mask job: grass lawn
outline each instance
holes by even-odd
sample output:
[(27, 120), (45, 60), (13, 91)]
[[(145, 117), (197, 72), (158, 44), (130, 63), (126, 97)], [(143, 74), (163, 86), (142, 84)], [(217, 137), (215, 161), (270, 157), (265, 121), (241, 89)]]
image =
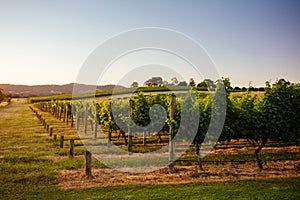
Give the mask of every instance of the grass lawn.
[(0, 109), (0, 199), (300, 199), (300, 178), (268, 179), (236, 181), (199, 183), (156, 185), (127, 185), (64, 190), (57, 187), (57, 175), (59, 171), (66, 169), (76, 169), (83, 168), (83, 159), (78, 158), (70, 159), (66, 156), (62, 159), (54, 159), (48, 158), (54, 155), (58, 155), (66, 150), (60, 150), (57, 143), (50, 138), (33, 113), (24, 102), (12, 102), (11, 104)]
[(299, 190), (300, 186), (300, 178), (288, 178), (286, 179), (246, 180), (242, 181), (217, 182), (180, 184), (158, 185), (126, 185), (120, 186), (98, 187), (83, 189), (79, 189), (61, 190), (55, 187), (43, 187), (33, 192), (23, 195), (22, 198), (27, 199), (290, 199), (300, 199), (300, 194)]

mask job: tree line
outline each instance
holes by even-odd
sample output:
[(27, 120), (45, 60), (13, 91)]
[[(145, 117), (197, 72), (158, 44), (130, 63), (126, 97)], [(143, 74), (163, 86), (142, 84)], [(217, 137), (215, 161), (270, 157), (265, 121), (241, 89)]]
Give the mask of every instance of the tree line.
[[(143, 85), (144, 86), (152, 87), (161, 86), (167, 86), (165, 87), (172, 86), (188, 86), (195, 87), (201, 89), (215, 89), (219, 80), (214, 81), (210, 79), (205, 79), (198, 83), (192, 78), (189, 79), (189, 82), (184, 81), (180, 81), (175, 77), (171, 78), (171, 81), (169, 82), (161, 77), (151, 77), (151, 78), (145, 81)], [(236, 86), (232, 88), (230, 79), (226, 77), (222, 77), (223, 84), (229, 89), (235, 91), (264, 91), (265, 87), (258, 87), (258, 88), (251, 85), (251, 81), (248, 87), (240, 87)], [(139, 83), (135, 81), (129, 86), (134, 88), (139, 87)]]

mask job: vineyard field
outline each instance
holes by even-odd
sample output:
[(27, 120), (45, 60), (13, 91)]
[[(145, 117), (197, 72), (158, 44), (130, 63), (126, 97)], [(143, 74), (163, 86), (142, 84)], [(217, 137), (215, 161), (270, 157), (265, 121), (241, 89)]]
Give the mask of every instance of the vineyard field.
[[(169, 198), (175, 196), (176, 189), (176, 198), (190, 197), (196, 199), (202, 197), (223, 199), (240, 198), (267, 198), (297, 199), (299, 195), (298, 189), (299, 185), (300, 157), (298, 117), (299, 101), (299, 88), (284, 82), (279, 82), (267, 88), (263, 95), (250, 93), (240, 95), (226, 94), (226, 116), (221, 134), (217, 142), (205, 157), (201, 157), (203, 139), (206, 135), (210, 118), (213, 111), (212, 102), (219, 96), (215, 95), (196, 95), (196, 101), (191, 101), (181, 92), (175, 96), (170, 93), (147, 95), (140, 93), (131, 98), (111, 99), (53, 100), (31, 103), (13, 100), (10, 104), (0, 108), (0, 165), (1, 169), (0, 182), (1, 199), (37, 199), (46, 195), (52, 200), (66, 195), (66, 198), (101, 198), (105, 199), (118, 198)], [(166, 147), (179, 129), (189, 132), (189, 126), (182, 124), (182, 108), (188, 108), (191, 114), (189, 120), (199, 124), (195, 138), (184, 149), (181, 141), (174, 141), (173, 151)], [(159, 162), (165, 165), (150, 172), (133, 173), (129, 170), (144, 170), (145, 165), (150, 166)], [(149, 109), (158, 103), (165, 111), (157, 115), (149, 116)], [(148, 125), (153, 119), (163, 122), (159, 131)], [(149, 153), (154, 153), (159, 150), (166, 156), (165, 160), (157, 156), (148, 158)], [(175, 160), (171, 169), (169, 164), (170, 155), (177, 156), (177, 152), (183, 152)], [(199, 108), (199, 121), (195, 120), (196, 114), (192, 108)], [(275, 122), (265, 123), (271, 117)], [(89, 166), (88, 152), (92, 154)], [(284, 110), (276, 108), (284, 105)], [(135, 153), (143, 156), (134, 157)], [(124, 170), (129, 172), (119, 171), (118, 168)]]

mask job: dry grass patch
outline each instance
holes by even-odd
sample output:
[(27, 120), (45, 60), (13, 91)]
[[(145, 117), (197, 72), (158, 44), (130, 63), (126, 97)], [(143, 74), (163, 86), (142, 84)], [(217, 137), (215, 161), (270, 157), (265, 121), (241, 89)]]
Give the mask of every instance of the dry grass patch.
[(58, 176), (59, 187), (64, 189), (75, 188), (79, 188), (101, 186), (123, 185), (132, 184), (173, 184), (177, 183), (200, 182), (219, 181), (236, 180), (240, 180), (252, 178), (268, 178), (291, 177), (299, 177), (300, 175), (295, 169), (295, 165), (299, 165), (300, 161), (269, 161), (266, 165), (264, 170), (259, 170), (255, 162), (249, 162), (241, 164), (226, 163), (218, 165), (214, 164), (205, 163), (203, 171), (198, 170), (198, 166), (176, 166), (176, 173), (169, 173), (167, 167), (150, 173), (135, 174), (123, 172), (108, 168), (98, 168), (93, 170), (93, 178), (89, 179), (84, 175), (84, 169), (74, 170), (64, 170), (59, 173)]

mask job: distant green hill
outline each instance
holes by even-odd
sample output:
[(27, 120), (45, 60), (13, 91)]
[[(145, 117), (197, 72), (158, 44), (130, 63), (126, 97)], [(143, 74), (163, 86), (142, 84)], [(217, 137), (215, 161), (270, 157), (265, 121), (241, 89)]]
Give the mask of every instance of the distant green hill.
[[(11, 97), (24, 97), (41, 96), (45, 96), (63, 94), (71, 94), (73, 91), (74, 82), (69, 84), (61, 85), (20, 85), (4, 84), (0, 84), (0, 88), (2, 88), (5, 94)], [(120, 85), (111, 85), (113, 84), (108, 85), (98, 86), (81, 84), (77, 84), (77, 87), (83, 92), (94, 90), (96, 86), (98, 91), (99, 90), (108, 90), (119, 89), (126, 88)]]

